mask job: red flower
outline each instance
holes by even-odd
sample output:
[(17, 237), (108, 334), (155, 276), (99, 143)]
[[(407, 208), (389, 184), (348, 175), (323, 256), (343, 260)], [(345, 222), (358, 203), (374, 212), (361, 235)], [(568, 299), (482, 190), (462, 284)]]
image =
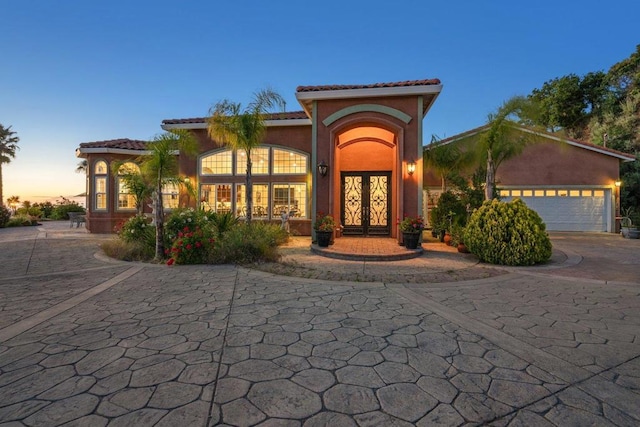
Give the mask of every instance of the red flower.
[(197, 248), (200, 248), (202, 245), (198, 240), (195, 244)]
[(170, 266), (174, 264), (175, 260), (172, 258), (171, 258), (167, 261), (167, 266), (168, 264)]
[(187, 250), (191, 250), (192, 249), (192, 245), (191, 244), (187, 244), (186, 246)]
[(183, 230), (183, 231), (188, 232), (189, 232), (189, 227), (187, 226), (185, 226)]

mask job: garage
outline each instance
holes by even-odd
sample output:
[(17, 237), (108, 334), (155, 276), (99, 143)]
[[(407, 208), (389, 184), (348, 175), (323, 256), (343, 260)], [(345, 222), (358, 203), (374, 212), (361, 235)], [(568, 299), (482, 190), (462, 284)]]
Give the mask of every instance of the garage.
[(508, 201), (518, 197), (539, 214), (545, 223), (548, 231), (571, 231), (594, 232), (606, 232), (610, 231), (611, 200), (610, 189), (594, 188), (585, 189), (567, 188), (555, 188), (551, 189), (500, 189), (501, 200)]

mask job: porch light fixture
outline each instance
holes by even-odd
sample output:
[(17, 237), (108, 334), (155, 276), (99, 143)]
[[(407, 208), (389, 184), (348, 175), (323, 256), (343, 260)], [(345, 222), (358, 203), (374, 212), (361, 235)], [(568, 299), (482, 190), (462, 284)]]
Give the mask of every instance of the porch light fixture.
[(614, 184), (615, 184), (615, 187), (620, 188), (622, 184), (623, 183), (619, 180), (616, 180)]
[(410, 176), (412, 176), (414, 173), (416, 169), (416, 165), (415, 161), (411, 160), (407, 165), (407, 171)]
[(329, 166), (323, 161), (321, 161), (317, 166), (318, 171), (321, 176), (324, 177), (327, 175)]

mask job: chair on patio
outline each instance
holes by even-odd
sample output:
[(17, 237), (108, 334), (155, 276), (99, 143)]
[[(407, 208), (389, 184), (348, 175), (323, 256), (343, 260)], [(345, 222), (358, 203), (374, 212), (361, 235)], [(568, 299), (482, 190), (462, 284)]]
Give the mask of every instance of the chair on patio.
[(78, 227), (79, 229), (80, 223), (84, 224), (86, 221), (86, 217), (84, 213), (82, 212), (68, 212), (68, 216), (70, 221), (70, 227), (71, 229), (75, 223), (77, 229)]

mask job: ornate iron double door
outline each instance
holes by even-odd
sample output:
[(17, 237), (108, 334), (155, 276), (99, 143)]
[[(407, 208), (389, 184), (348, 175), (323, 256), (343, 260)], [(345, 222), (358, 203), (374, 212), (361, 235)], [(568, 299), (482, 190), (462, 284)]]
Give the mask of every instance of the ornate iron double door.
[(391, 172), (341, 172), (341, 222), (344, 227), (343, 234), (348, 235), (390, 235), (390, 190)]

